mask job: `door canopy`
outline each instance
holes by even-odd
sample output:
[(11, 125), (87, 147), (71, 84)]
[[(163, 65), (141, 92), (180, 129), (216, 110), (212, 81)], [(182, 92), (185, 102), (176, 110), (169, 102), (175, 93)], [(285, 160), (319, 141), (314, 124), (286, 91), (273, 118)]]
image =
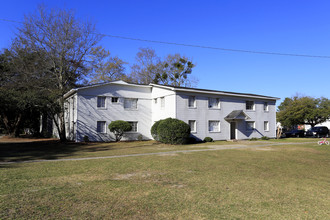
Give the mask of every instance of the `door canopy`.
[(251, 118), (242, 110), (235, 110), (233, 111), (224, 118), (224, 119), (228, 121), (239, 120), (246, 120)]

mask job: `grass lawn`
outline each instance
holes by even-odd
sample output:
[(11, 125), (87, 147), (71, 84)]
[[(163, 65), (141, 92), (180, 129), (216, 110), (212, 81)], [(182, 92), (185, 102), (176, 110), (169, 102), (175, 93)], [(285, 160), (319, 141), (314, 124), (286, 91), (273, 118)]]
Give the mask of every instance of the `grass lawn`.
[[(161, 156), (157, 155), (135, 157), (74, 161), (44, 162), (0, 165), (0, 219), (106, 219), (330, 219), (330, 146), (317, 146), (316, 139), (303, 139), (314, 143), (285, 145), (286, 142), (303, 142), (298, 139), (287, 139), (289, 140), (271, 141), (285, 144), (255, 148), (187, 153), (175, 153)], [(217, 142), (204, 145), (171, 146), (158, 144), (154, 142), (137, 142), (85, 145), (72, 144), (67, 146), (56, 143), (46, 144), (34, 144), (37, 150), (33, 151), (33, 144), (23, 145), (0, 144), (1, 161), (25, 160), (49, 158), (41, 153), (48, 153), (51, 158), (67, 158), (153, 152), (187, 149), (199, 149), (217, 145), (255, 145), (259, 145), (265, 142)], [(55, 148), (58, 150), (45, 150), (48, 148)]]

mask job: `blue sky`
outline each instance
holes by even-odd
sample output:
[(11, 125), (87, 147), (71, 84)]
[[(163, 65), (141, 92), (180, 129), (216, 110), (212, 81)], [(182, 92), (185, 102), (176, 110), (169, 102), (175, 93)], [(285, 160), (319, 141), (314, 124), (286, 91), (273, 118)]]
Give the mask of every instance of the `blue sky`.
[[(223, 48), (284, 53), (330, 56), (330, 1), (280, 0), (254, 0), (182, 1), (171, 1), (159, 0), (149, 1), (75, 0), (68, 1), (58, 0), (39, 1), (35, 0), (13, 0), (1, 2), (0, 19), (5, 19), (21, 21), (25, 14), (34, 12), (40, 3), (53, 7), (73, 9), (76, 13), (77, 17), (94, 21), (99, 32), (106, 34), (151, 40), (164, 41)], [(179, 53), (191, 58), (196, 65), (192, 74), (199, 79), (198, 87), (225, 91), (242, 92), (273, 96), (281, 98), (278, 104), (286, 97), (290, 97), (296, 94), (330, 98), (329, 74), (330, 70), (330, 59), (267, 55), (244, 53), (151, 43), (106, 37), (100, 43), (112, 53), (132, 65), (139, 48), (146, 47), (155, 49), (158, 55), (162, 57), (172, 53)], [(0, 48), (8, 47), (14, 35), (16, 24), (0, 20)]]

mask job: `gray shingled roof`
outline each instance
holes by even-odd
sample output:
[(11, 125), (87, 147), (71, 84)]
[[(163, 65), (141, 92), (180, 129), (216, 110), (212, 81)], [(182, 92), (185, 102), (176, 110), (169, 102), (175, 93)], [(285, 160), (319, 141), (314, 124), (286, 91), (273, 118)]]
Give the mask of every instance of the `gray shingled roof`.
[(245, 114), (243, 110), (234, 110), (224, 118), (227, 120), (242, 119), (248, 119), (250, 118), (246, 113)]

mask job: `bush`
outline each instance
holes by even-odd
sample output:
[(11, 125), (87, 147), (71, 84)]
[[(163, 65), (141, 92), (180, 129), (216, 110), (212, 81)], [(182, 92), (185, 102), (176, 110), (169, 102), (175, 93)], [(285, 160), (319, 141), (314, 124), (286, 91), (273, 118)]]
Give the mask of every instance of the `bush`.
[(257, 141), (259, 139), (254, 137), (249, 140), (251, 141)]
[(269, 140), (270, 138), (266, 136), (264, 136), (260, 138), (262, 139), (260, 140)]
[(161, 142), (169, 144), (187, 144), (190, 136), (190, 126), (186, 123), (180, 120), (171, 118), (168, 118), (163, 120), (159, 121), (158, 127), (156, 124), (157, 129), (156, 138)]
[(203, 141), (206, 142), (213, 142), (213, 139), (210, 137), (205, 137)]
[(120, 141), (124, 133), (125, 132), (129, 131), (133, 128), (132, 127), (128, 122), (120, 120), (116, 120), (118, 121), (113, 121), (108, 125), (109, 130), (115, 134), (116, 141)]
[(157, 134), (157, 130), (159, 125), (161, 121), (164, 121), (162, 120), (158, 120), (160, 121), (156, 121), (151, 128), (151, 134), (154, 139), (154, 140), (159, 141), (159, 139)]

